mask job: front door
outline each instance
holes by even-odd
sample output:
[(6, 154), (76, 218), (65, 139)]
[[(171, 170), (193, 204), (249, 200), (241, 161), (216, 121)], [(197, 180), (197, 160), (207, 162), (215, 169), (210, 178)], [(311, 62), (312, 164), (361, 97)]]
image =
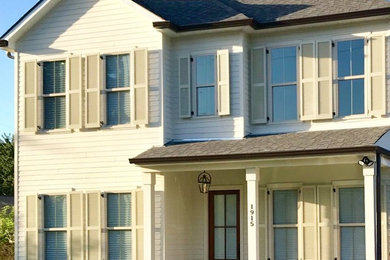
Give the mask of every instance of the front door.
[(231, 190), (227, 191), (210, 191), (209, 196), (209, 260), (240, 260), (240, 209), (239, 211), (240, 205), (240, 192), (237, 190)]

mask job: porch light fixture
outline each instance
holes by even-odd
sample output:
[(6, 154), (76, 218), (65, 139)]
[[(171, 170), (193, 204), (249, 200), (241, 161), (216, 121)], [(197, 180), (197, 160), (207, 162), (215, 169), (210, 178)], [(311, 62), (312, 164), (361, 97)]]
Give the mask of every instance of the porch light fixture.
[(372, 166), (374, 163), (375, 162), (371, 160), (366, 156), (365, 156), (360, 160), (359, 159), (358, 164), (362, 166), (366, 165), (367, 166)]
[(210, 174), (205, 171), (203, 171), (203, 172), (199, 174), (198, 179), (198, 183), (200, 192), (203, 194), (209, 193), (207, 192), (209, 191), (211, 184), (211, 178)]

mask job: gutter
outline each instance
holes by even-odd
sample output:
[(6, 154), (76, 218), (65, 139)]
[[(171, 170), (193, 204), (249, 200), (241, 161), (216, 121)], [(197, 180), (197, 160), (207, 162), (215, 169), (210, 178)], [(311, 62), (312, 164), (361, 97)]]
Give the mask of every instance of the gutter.
[(331, 22), (344, 20), (348, 20), (360, 18), (364, 18), (377, 16), (388, 15), (390, 14), (390, 7), (384, 8), (369, 10), (346, 13), (327, 15), (312, 17), (295, 19), (283, 21), (277, 21), (265, 23), (260, 23), (251, 18), (239, 20), (231, 21), (225, 21), (209, 23), (189, 25), (180, 26), (170, 21), (161, 21), (153, 23), (154, 28), (159, 29), (169, 29), (177, 33), (201, 30), (205, 30), (226, 28), (242, 26), (249, 26), (255, 30), (260, 30), (274, 28), (302, 25), (317, 23)]
[(390, 151), (383, 148), (377, 146), (371, 145), (372, 146), (352, 147), (332, 149), (308, 150), (292, 151), (270, 152), (253, 153), (243, 154), (234, 154), (212, 155), (188, 156), (166, 157), (142, 158), (143, 157), (137, 158), (137, 157), (128, 159), (130, 164), (144, 165), (155, 164), (179, 163), (195, 162), (239, 160), (258, 159), (278, 158), (283, 157), (311, 156), (315, 155), (319, 156), (332, 154), (332, 155), (353, 153), (368, 152), (386, 154), (384, 155), (390, 156)]

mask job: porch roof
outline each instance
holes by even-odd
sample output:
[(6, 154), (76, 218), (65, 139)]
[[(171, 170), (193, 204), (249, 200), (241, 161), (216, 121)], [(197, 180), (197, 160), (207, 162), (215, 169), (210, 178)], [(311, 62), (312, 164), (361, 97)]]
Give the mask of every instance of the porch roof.
[(336, 154), (341, 154), (361, 152), (375, 152), (379, 151), (388, 155), (390, 154), (387, 148), (383, 146), (384, 141), (378, 142), (387, 133), (389, 133), (390, 127), (378, 127), (320, 131), (311, 131), (279, 134), (251, 137), (240, 140), (231, 140), (215, 141), (195, 142), (176, 144), (168, 144), (162, 147), (154, 147), (133, 158), (129, 159), (130, 163), (141, 165), (154, 164), (160, 164), (176, 162), (204, 161), (252, 159), (257, 159), (275, 157)]

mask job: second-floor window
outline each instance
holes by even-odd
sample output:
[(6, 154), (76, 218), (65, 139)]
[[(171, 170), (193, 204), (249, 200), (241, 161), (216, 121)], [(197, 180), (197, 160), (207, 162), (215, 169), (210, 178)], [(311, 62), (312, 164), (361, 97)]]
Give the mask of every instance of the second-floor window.
[(194, 89), (196, 100), (196, 116), (211, 116), (216, 114), (216, 89), (215, 85), (216, 79), (216, 64), (215, 55), (206, 55), (204, 56), (199, 56), (195, 58), (195, 68), (196, 72), (195, 83), (195, 89)]
[(113, 125), (126, 124), (130, 122), (130, 55), (126, 54), (127, 55), (114, 55), (106, 56), (106, 83), (107, 105), (107, 125)]
[(297, 120), (297, 51), (295, 46), (291, 47), (277, 48), (271, 50), (271, 79), (272, 107), (273, 121), (275, 122), (293, 120)]
[(364, 39), (357, 39), (355, 40), (341, 41), (337, 43), (337, 47), (338, 89), (338, 115), (341, 117), (358, 114), (364, 114), (365, 98), (364, 91), (365, 87), (364, 80), (365, 75), (364, 60)]
[(44, 114), (44, 128), (48, 130), (54, 129), (65, 128), (66, 126), (66, 78), (65, 61), (54, 61), (52, 62), (43, 62), (43, 92)]

